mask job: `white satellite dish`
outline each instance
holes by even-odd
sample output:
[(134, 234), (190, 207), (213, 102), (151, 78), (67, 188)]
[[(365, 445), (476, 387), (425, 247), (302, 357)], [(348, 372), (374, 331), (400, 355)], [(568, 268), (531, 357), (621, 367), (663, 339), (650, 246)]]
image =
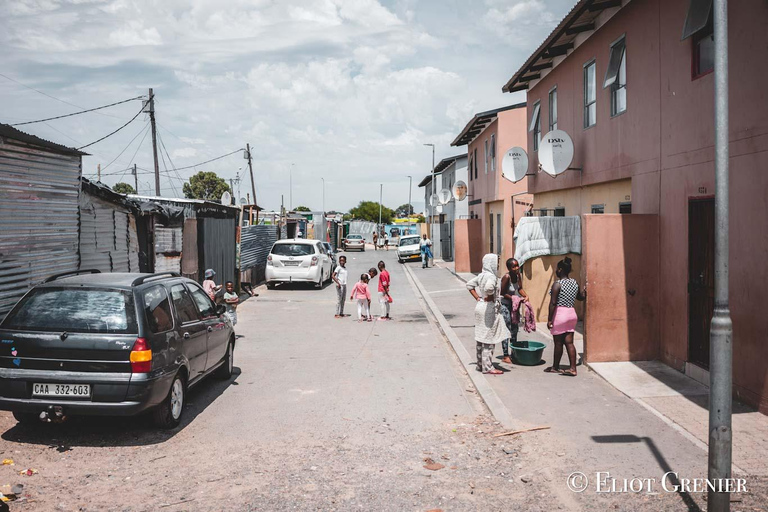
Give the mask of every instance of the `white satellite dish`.
[(438, 193), (439, 199), (439, 204), (444, 205), (450, 202), (452, 198), (452, 195), (451, 190), (447, 189), (448, 188), (444, 188)]
[(242, 205), (248, 204), (246, 198), (242, 198), (242, 196), (239, 200), (239, 204)]
[(226, 191), (222, 194), (221, 199), (221, 204), (226, 205), (231, 205), (232, 198), (230, 193)]
[(466, 183), (460, 180), (453, 184), (452, 191), (455, 200), (459, 201), (463, 201), (467, 196), (467, 191), (468, 191)]
[(435, 207), (436, 213), (440, 214), (443, 213), (443, 205), (438, 205)]
[(572, 162), (574, 154), (574, 146), (571, 138), (565, 131), (559, 130), (552, 130), (543, 137), (539, 145), (538, 153), (541, 169), (548, 174), (555, 177), (568, 169)]
[(439, 203), (439, 198), (437, 194), (432, 194), (429, 201), (431, 206), (437, 206)]
[(519, 147), (513, 147), (507, 150), (502, 160), (502, 176), (514, 183), (521, 181), (527, 173), (529, 163), (527, 154), (523, 148)]

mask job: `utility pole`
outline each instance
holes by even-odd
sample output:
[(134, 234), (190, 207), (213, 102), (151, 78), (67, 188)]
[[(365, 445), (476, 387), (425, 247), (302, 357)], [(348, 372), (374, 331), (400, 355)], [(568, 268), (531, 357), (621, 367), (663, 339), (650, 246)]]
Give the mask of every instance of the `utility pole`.
[(383, 188), (383, 184), (380, 184), (380, 201), (379, 216), (379, 220), (378, 225), (379, 223), (379, 229), (380, 229), (382, 221), (382, 208)]
[(161, 195), (160, 186), (159, 164), (158, 162), (157, 145), (156, 126), (154, 108), (154, 98), (153, 89), (149, 87), (149, 99), (148, 103), (151, 126), (153, 149), (155, 181), (155, 195), (159, 197)]
[[(257, 204), (256, 201), (256, 195), (255, 184), (252, 165), (252, 159), (249, 142), (246, 145), (246, 149), (249, 169), (251, 182), (251, 186), (253, 195), (253, 204)], [(256, 221), (258, 224), (258, 209), (257, 207), (256, 216)]]
[(138, 184), (137, 169), (137, 165), (135, 164), (134, 163), (132, 172), (134, 177), (135, 187), (136, 194), (138, 194)]
[(292, 172), (294, 164), (292, 162), (291, 167), (291, 168), (289, 172), (289, 207), (292, 211), (293, 208), (292, 197)]
[(99, 163), (97, 166), (97, 181), (100, 182), (101, 180), (101, 166)]
[(323, 216), (325, 216), (325, 184), (324, 177), (321, 177), (322, 185), (322, 200)]
[[(431, 146), (432, 150), (432, 193), (428, 201), (432, 204), (434, 196), (436, 193), (436, 187), (435, 164), (435, 145), (432, 143), (422, 144), (425, 146)], [(434, 229), (434, 221), (435, 209), (436, 205), (431, 204), (430, 235), (434, 245), (435, 242)]]
[[(709, 408), (708, 482), (721, 482), (732, 477), (732, 323), (729, 306), (729, 144), (728, 31), (727, 0), (714, 0), (713, 9), (715, 53), (714, 58), (715, 146), (715, 304), (710, 333), (710, 385)], [(730, 493), (710, 487), (708, 493), (708, 510), (712, 512), (726, 512), (730, 510)]]
[(409, 208), (407, 217), (410, 219), (412, 215), (411, 197), (412, 185), (412, 176), (407, 176), (409, 179), (409, 194), (408, 206)]

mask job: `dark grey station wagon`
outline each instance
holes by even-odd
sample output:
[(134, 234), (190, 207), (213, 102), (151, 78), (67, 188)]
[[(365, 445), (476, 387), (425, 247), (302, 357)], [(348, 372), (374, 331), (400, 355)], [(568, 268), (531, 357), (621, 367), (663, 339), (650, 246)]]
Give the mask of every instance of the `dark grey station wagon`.
[(132, 415), (151, 411), (158, 426), (171, 429), (180, 423), (187, 390), (212, 372), (225, 380), (233, 374), (234, 329), (224, 313), (224, 306), (217, 306), (197, 283), (173, 273), (149, 274), (105, 273), (89, 270), (54, 276), (29, 291), (7, 315), (0, 325), (0, 409), (12, 411), (17, 421), (56, 420), (68, 415)]

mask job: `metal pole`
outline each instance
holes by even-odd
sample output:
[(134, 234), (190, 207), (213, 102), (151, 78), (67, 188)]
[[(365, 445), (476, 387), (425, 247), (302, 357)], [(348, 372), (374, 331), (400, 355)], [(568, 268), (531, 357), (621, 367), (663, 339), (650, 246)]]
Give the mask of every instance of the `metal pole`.
[[(423, 146), (432, 146), (432, 172), (431, 170), (432, 178), (432, 193), (429, 199), (430, 204), (431, 203), (436, 192), (435, 167), (435, 145), (432, 143), (428, 143)], [(434, 229), (434, 218), (436, 205), (431, 205), (430, 212), (431, 212), (430, 219), (430, 238), (432, 239), (433, 247), (435, 242)]]
[[(253, 204), (257, 205), (255, 184), (252, 165), (252, 159), (251, 155), (250, 146), (247, 142), (246, 147), (250, 177), (251, 181), (251, 185), (253, 196)], [(256, 214), (256, 223), (258, 224), (259, 213), (257, 207)]]
[(292, 172), (294, 164), (291, 164), (291, 168), (289, 172), (289, 209), (291, 210), (293, 209), (292, 204)]
[(155, 118), (153, 89), (149, 88), (149, 113), (151, 124), (153, 151), (154, 162), (155, 182), (155, 195), (159, 197), (161, 195), (160, 186), (159, 164), (158, 160), (157, 149), (156, 124)]
[[(732, 323), (729, 306), (729, 154), (728, 51), (727, 0), (714, 0), (713, 7), (715, 54), (714, 68), (715, 130), (715, 304), (710, 333), (710, 370), (708, 478), (710, 482), (731, 478), (732, 468)], [(728, 492), (715, 492), (711, 486), (708, 492), (708, 510), (714, 512), (726, 512), (730, 510), (730, 496)]]
[(137, 166), (134, 162), (133, 167), (133, 173), (135, 185), (136, 194), (138, 194), (138, 189), (139, 191), (138, 184), (137, 170)]
[(412, 214), (411, 198), (412, 184), (412, 176), (407, 176), (409, 179), (409, 195), (408, 206), (409, 208), (407, 216), (410, 220), (410, 218)]
[(324, 179), (325, 178), (321, 177), (322, 183), (322, 202), (323, 212), (323, 216), (325, 216), (325, 184)]
[(379, 223), (379, 228), (380, 230), (382, 219), (382, 206), (383, 188), (383, 184), (380, 184), (380, 201), (379, 216), (379, 220), (378, 225)]

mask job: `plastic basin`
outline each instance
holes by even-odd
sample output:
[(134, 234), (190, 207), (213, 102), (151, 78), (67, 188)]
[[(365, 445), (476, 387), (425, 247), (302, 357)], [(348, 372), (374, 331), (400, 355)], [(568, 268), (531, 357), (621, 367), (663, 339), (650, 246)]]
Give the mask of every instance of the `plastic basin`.
[(534, 341), (519, 341), (513, 343), (511, 347), (515, 359), (519, 364), (531, 366), (539, 364), (542, 359), (542, 355), (546, 345), (545, 343)]

